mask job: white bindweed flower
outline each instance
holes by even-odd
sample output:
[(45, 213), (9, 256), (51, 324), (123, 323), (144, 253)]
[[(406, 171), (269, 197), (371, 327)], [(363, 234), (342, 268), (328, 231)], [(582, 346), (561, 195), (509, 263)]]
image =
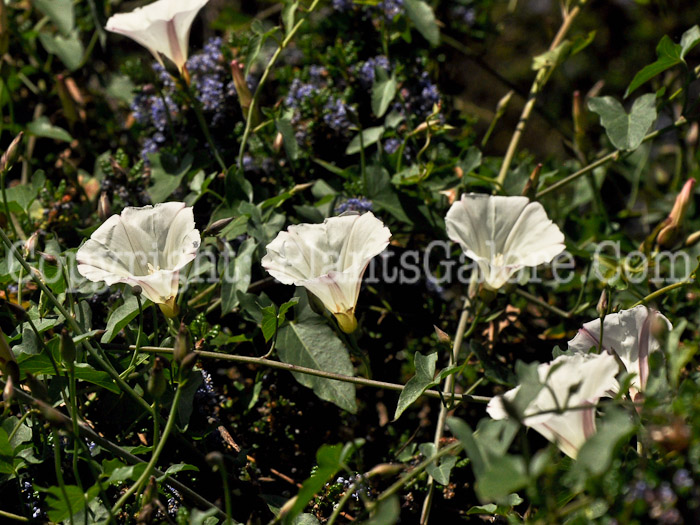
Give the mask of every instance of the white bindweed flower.
[[(660, 350), (660, 345), (652, 333), (655, 322), (659, 321), (665, 324), (669, 331), (672, 327), (670, 321), (659, 312), (641, 305), (634, 308), (607, 315), (604, 320), (602, 346), (601, 350), (617, 356), (624, 365), (627, 372), (636, 374), (630, 385), (630, 393), (634, 399), (638, 392), (644, 391), (649, 375), (649, 354)], [(568, 350), (575, 352), (587, 353), (593, 348), (597, 350), (600, 345), (600, 318), (584, 324), (575, 337), (568, 344)]]
[(530, 202), (526, 197), (512, 196), (513, 197), (472, 194), (462, 194), (462, 198), (451, 206), (446, 217), (447, 234), (451, 240), (460, 244), (466, 256), (473, 260), (478, 264), (482, 277), (489, 288), (496, 290), (502, 287), (514, 273), (524, 266), (533, 267), (550, 261), (564, 249), (564, 236), (556, 225), (550, 220), (541, 204), (537, 202)]
[(192, 24), (198, 12), (209, 0), (157, 0), (157, 1), (127, 13), (116, 14), (109, 18), (106, 25), (106, 30), (127, 36), (147, 48), (162, 65), (162, 55), (169, 59), (182, 71), (187, 60), (189, 35)]
[(355, 309), (363, 275), (371, 259), (383, 251), (389, 243), (391, 232), (370, 211), (362, 215), (346, 215), (328, 218), (321, 224), (303, 224), (290, 226), (287, 231), (282, 231), (267, 247), (267, 253), (262, 260), (263, 267), (280, 282), (304, 287), (319, 299), (336, 318), (342, 330), (349, 334), (357, 328)]
[(141, 287), (143, 295), (158, 305), (166, 316), (171, 317), (178, 314), (176, 299), (179, 283), (179, 271), (195, 258), (200, 244), (200, 233), (195, 227), (193, 209), (180, 202), (170, 202), (142, 207), (127, 207), (118, 215), (114, 215), (102, 224), (80, 248), (77, 253), (78, 272), (92, 282), (105, 281), (109, 286), (119, 282)]
[[(540, 382), (545, 385), (528, 405), (522, 413), (522, 423), (538, 432), (550, 441), (556, 443), (562, 452), (575, 459), (581, 446), (596, 432), (595, 406), (600, 398), (620, 388), (615, 378), (619, 370), (616, 359), (608, 354), (575, 354), (560, 356), (551, 362), (539, 365), (537, 369)], [(504, 419), (510, 417), (503, 404), (503, 399), (512, 403), (521, 387), (519, 386), (500, 396), (493, 398), (487, 406), (487, 411), (493, 419)]]

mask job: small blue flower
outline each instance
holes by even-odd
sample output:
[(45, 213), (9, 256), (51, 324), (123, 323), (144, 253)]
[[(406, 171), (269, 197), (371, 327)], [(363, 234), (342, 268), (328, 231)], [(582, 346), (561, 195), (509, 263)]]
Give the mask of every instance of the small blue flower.
[(205, 111), (215, 111), (223, 106), (225, 102), (224, 83), (220, 80), (218, 76), (212, 75), (206, 75), (197, 81), (198, 92), (199, 90), (198, 97)]
[(170, 96), (166, 95), (164, 99), (160, 97), (154, 97), (151, 106), (151, 122), (158, 131), (164, 131), (168, 125), (168, 112), (169, 110), (171, 120), (178, 114), (178, 108), (175, 104)]
[(388, 72), (390, 71), (390, 66), (389, 61), (386, 56), (380, 55), (369, 59), (359, 68), (359, 78), (361, 85), (365, 88), (369, 88), (374, 84), (376, 68), (381, 68)]
[(396, 138), (388, 138), (384, 143), (384, 149), (387, 154), (392, 154), (396, 152), (399, 148), (401, 144), (400, 140)]
[(213, 37), (207, 41), (201, 52), (190, 57), (187, 62), (187, 69), (192, 76), (209, 74), (216, 71), (223, 71), (222, 60), (223, 56), (221, 50), (223, 39), (220, 37)]
[(133, 117), (139, 124), (144, 125), (148, 123), (150, 116), (150, 108), (153, 96), (143, 93), (137, 93), (134, 97), (130, 105)]
[(332, 97), (328, 101), (324, 109), (328, 111), (323, 117), (325, 123), (334, 131), (341, 132), (347, 131), (351, 127), (351, 122), (348, 117), (349, 108), (341, 99)]
[(353, 5), (353, 4), (352, 0), (333, 0), (332, 3), (333, 8), (338, 11), (346, 11), (352, 9)]
[(350, 198), (338, 205), (335, 210), (337, 214), (341, 214), (348, 211), (356, 211), (361, 213), (368, 211), (372, 211), (373, 207), (373, 203), (369, 200), (364, 198)]
[(305, 83), (296, 77), (290, 86), (288, 95), (285, 99), (285, 104), (291, 108), (298, 108), (303, 101), (312, 96), (315, 90), (315, 86), (310, 83)]
[(141, 158), (146, 162), (144, 163), (149, 164), (148, 154), (155, 153), (159, 150), (159, 146), (157, 142), (154, 138), (147, 138), (144, 142), (141, 151)]
[(377, 4), (377, 8), (383, 11), (384, 15), (387, 20), (393, 20), (394, 17), (403, 12), (404, 8), (404, 0), (383, 0)]

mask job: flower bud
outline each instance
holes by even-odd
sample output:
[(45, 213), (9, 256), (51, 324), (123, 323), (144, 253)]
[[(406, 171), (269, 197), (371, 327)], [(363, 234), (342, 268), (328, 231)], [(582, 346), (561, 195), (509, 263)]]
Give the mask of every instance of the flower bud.
[(8, 148), (5, 152), (0, 158), (0, 173), (5, 172), (10, 170), (14, 163), (17, 159), (19, 155), (19, 146), (21, 141), (23, 137), (23, 132), (20, 132), (11, 143)]
[(367, 477), (382, 476), (391, 476), (396, 474), (400, 472), (404, 469), (404, 465), (398, 464), (385, 463), (374, 466), (367, 474)]
[(0, 304), (8, 309), (12, 314), (17, 322), (21, 323), (27, 321), (27, 313), (25, 309), (20, 305), (11, 302), (4, 299), (0, 298)]
[(522, 195), (532, 200), (534, 199), (536, 194), (539, 183), (539, 179), (542, 168), (542, 164), (540, 162), (534, 169), (531, 173), (527, 182), (523, 190)]
[(180, 381), (187, 379), (197, 360), (197, 354), (193, 353), (188, 353), (182, 361), (180, 365), (179, 371)]
[(274, 152), (278, 153), (281, 149), (283, 145), (284, 141), (284, 140), (283, 136), (281, 132), (278, 132), (275, 137), (272, 147)]
[(158, 491), (158, 487), (157, 482), (155, 476), (151, 475), (148, 483), (143, 493), (142, 504), (146, 505), (151, 503), (157, 495)]
[(220, 219), (209, 225), (203, 232), (202, 236), (216, 236), (234, 220), (234, 217), (227, 217), (229, 218)]
[(20, 379), (19, 381), (20, 374), (19, 365), (15, 361), (11, 361), (6, 364), (3, 374), (3, 378), (7, 379), (13, 378), (13, 385), (20, 385)]
[(36, 251), (38, 245), (39, 235), (39, 231), (37, 230), (28, 238), (24, 245), (23, 250), (23, 254), (25, 258), (30, 258)]
[(158, 356), (155, 359), (152, 367), (147, 385), (147, 389), (150, 395), (155, 399), (160, 399), (165, 392), (167, 385), (163, 370), (163, 359)]
[(181, 322), (178, 334), (173, 349), (173, 361), (179, 365), (181, 365), (186, 356), (192, 352), (192, 343), (190, 334), (184, 322)]
[[(244, 65), (237, 60), (234, 59), (230, 64), (231, 72), (235, 89), (239, 99), (240, 106), (245, 117), (248, 118), (248, 113), (253, 100), (253, 96), (244, 77)], [(251, 118), (253, 118), (252, 123), (253, 125), (257, 124), (257, 110)]]
[(64, 116), (68, 121), (71, 127), (73, 126), (78, 119), (78, 114), (76, 105), (70, 94), (65, 81), (65, 76), (59, 73), (56, 77), (56, 89), (63, 111)]
[(669, 215), (664, 222), (664, 225), (657, 237), (657, 242), (659, 246), (669, 248), (673, 246), (677, 241), (682, 228), (685, 215), (692, 199), (694, 188), (696, 181), (692, 178), (687, 180), (681, 191), (676, 198), (674, 205)]
[(438, 327), (434, 325), (434, 329), (438, 340), (438, 342), (445, 344), (451, 345), (452, 342), (450, 336), (445, 332)]
[(67, 329), (63, 327), (61, 334), (60, 342), (59, 346), (61, 358), (64, 364), (71, 364), (75, 362), (76, 356), (76, 349), (75, 344)]
[(700, 231), (698, 231), (691, 234), (687, 237), (685, 242), (684, 245), (686, 248), (691, 247), (697, 244), (700, 240)]
[(112, 214), (110, 200), (106, 192), (102, 192), (99, 198), (97, 208), (97, 214), (101, 221), (107, 220)]
[(143, 291), (141, 286), (139, 285), (134, 285), (132, 288), (132, 295), (137, 296), (141, 296), (141, 295)]
[(53, 255), (44, 252), (38, 251), (38, 255), (45, 261), (50, 264), (56, 265), (58, 262), (57, 258)]
[(3, 391), (3, 400), (6, 406), (9, 405), (14, 397), (14, 381), (11, 376), (6, 378), (6, 382)]
[(596, 308), (596, 310), (599, 316), (602, 317), (606, 315), (608, 311), (608, 293), (607, 288), (604, 288), (601, 294), (598, 302)]

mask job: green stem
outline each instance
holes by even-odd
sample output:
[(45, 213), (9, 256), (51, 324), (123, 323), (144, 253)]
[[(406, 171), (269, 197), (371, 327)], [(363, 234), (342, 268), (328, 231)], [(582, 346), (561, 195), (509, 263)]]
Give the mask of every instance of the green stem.
[[(81, 436), (91, 441), (125, 461), (127, 463), (133, 465), (144, 463), (146, 462), (134, 455), (107, 439), (97, 433), (91, 428), (83, 424), (79, 424), (79, 430)], [(205, 508), (215, 509), (219, 518), (225, 519), (225, 514), (215, 505), (202, 496), (174, 478), (171, 477), (167, 482), (195, 504)], [(20, 388), (13, 387), (13, 395), (27, 405), (36, 406), (37, 400)], [(54, 415), (59, 418), (64, 425), (70, 425), (70, 418), (59, 412)], [(154, 467), (153, 472), (156, 476), (161, 477), (166, 473)], [(6, 385), (4, 381), (0, 379), (0, 390), (4, 389)]]
[[(458, 324), (456, 333), (450, 358), (450, 366), (457, 363), (465, 332), (470, 311), (471, 301), (467, 298), (464, 303)], [(443, 436), (448, 410), (449, 412), (448, 404), (441, 404), (434, 436), (434, 446), (436, 451), (438, 451)], [(420, 525), (426, 525), (428, 522), (433, 498), (435, 481), (433, 477), (429, 475), (428, 482), (428, 491), (423, 506), (420, 519)], [(455, 380), (455, 374), (450, 374), (446, 379), (443, 391), (448, 392), (452, 392)], [(476, 325), (476, 318), (472, 328)]]
[[(273, 54), (265, 68), (259, 82), (251, 99), (246, 119), (246, 124), (239, 150), (237, 169), (242, 169), (243, 162), (243, 158), (251, 131), (253, 122), (253, 116), (256, 110), (259, 97), (263, 87), (274, 65), (283, 51), (290, 43), (305, 21), (306, 17), (296, 22), (296, 23), (290, 30)], [(314, 0), (307, 10), (307, 14), (313, 12), (320, 2), (320, 0)]]
[[(539, 94), (548, 80), (556, 65), (542, 67), (539, 71), (531, 87), (527, 102), (523, 108), (520, 118), (512, 137), (507, 150), (496, 181), (501, 185), (503, 185), (515, 153)], [(556, 49), (561, 43), (569, 30), (574, 20), (580, 12), (580, 6), (576, 6), (570, 11), (564, 14), (562, 24), (549, 47), (549, 51)]]
[(6, 178), (7, 170), (3, 170), (0, 174), (0, 184), (1, 188), (4, 211), (7, 221), (11, 228), (13, 232), (15, 240), (19, 238), (13, 222), (11, 218), (6, 192)]
[(670, 291), (684, 286), (693, 284), (696, 281), (692, 280), (687, 280), (681, 281), (672, 284), (653, 292), (634, 304), (631, 308), (647, 303), (652, 300), (656, 299), (656, 298), (665, 294)]
[(158, 443), (157, 447), (153, 452), (151, 459), (141, 475), (138, 479), (119, 499), (112, 508), (112, 513), (116, 514), (117, 512), (132, 495), (139, 490), (141, 486), (150, 476), (164, 448), (170, 433), (173, 429), (182, 392), (182, 383), (178, 385), (173, 399), (169, 416), (161, 438)]
[[(568, 184), (594, 170), (598, 167), (612, 161), (617, 161), (624, 155), (631, 153), (620, 150), (615, 150), (594, 162), (537, 193), (536, 200)], [(671, 129), (684, 125), (688, 122), (684, 117), (680, 117), (676, 122), (666, 128), (654, 131), (648, 134), (642, 139), (642, 144), (655, 138), (661, 134)]]
[[(194, 353), (200, 357), (218, 359), (226, 361), (238, 362), (257, 365), (320, 377), (366, 386), (401, 392), (405, 387), (404, 385), (339, 374), (290, 364), (259, 357), (253, 357), (195, 350)], [(492, 399), (488, 396), (479, 396), (460, 394), (454, 394), (454, 400), (462, 402), (471, 402), (485, 404)], [(139, 350), (146, 352), (165, 354), (173, 354), (173, 348), (144, 346)], [(422, 395), (428, 397), (440, 399), (452, 394), (449, 392), (439, 392), (435, 390), (425, 390)], [(113, 351), (123, 351), (123, 347), (115, 347)], [(129, 345), (129, 349), (134, 349), (133, 345)]]
[(17, 515), (6, 511), (0, 510), (0, 517), (14, 520), (20, 522), (28, 522), (31, 520), (30, 519), (23, 516)]
[[(4, 230), (0, 227), (0, 237), (11, 252), (35, 283), (54, 305), (75, 334), (81, 335), (84, 333), (75, 320), (41, 279), (31, 271), (31, 267), (17, 249), (11, 242)], [(150, 405), (123, 380), (104, 356), (85, 339), (82, 343), (91, 355), (100, 366), (104, 370), (112, 377), (122, 390), (126, 391), (132, 398), (146, 410), (150, 412)]]
[(65, 484), (62, 472), (59, 437), (56, 429), (52, 429), (52, 433), (54, 449), (54, 465), (58, 484), (65, 501), (69, 514), (69, 521), (71, 525), (73, 525), (73, 513), (70, 501), (65, 488)]
[(133, 370), (137, 356), (139, 352), (139, 349), (141, 338), (143, 331), (143, 325), (144, 317), (142, 303), (141, 298), (141, 294), (134, 294), (136, 295), (139, 312), (139, 322), (136, 342), (134, 352), (132, 356), (131, 360), (127, 369), (122, 375), (126, 376)]
[(450, 453), (458, 451), (462, 447), (461, 442), (457, 441), (442, 448), (433, 456), (424, 460), (411, 470), (402, 476), (393, 484), (378, 496), (374, 503), (374, 506), (390, 497), (396, 493), (412, 479), (419, 474), (429, 465), (440, 458)]

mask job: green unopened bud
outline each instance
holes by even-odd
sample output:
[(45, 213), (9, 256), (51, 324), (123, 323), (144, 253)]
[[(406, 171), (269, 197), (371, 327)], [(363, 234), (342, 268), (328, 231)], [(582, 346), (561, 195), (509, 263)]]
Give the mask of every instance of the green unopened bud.
[(76, 356), (76, 349), (75, 344), (67, 329), (63, 328), (61, 332), (60, 344), (59, 346), (61, 358), (64, 364), (71, 364), (75, 362)]
[(4, 172), (9, 171), (17, 159), (19, 155), (19, 148), (21, 141), (23, 137), (23, 132), (20, 132), (11, 143), (5, 152), (0, 158), (0, 173)]
[(157, 482), (155, 476), (150, 476), (149, 481), (144, 491), (142, 501), (144, 505), (151, 503), (157, 495), (158, 491), (158, 487)]
[(11, 361), (6, 364), (3, 374), (3, 377), (6, 379), (13, 378), (13, 385), (20, 385), (20, 373), (19, 366), (16, 361)]
[(587, 122), (585, 110), (583, 104), (581, 93), (579, 91), (575, 91), (573, 95), (572, 111), (572, 115), (574, 127), (574, 147), (576, 151), (583, 159), (587, 158), (591, 148), (590, 142), (587, 135)]
[(176, 296), (172, 296), (164, 303), (158, 303), (159, 308), (165, 317), (170, 318), (177, 316), (180, 310), (179, 306), (176, 301)]
[(22, 306), (0, 298), (0, 304), (8, 309), (12, 314), (15, 318), (15, 320), (21, 323), (27, 321), (27, 312)]
[(699, 242), (700, 242), (700, 230), (689, 235), (686, 239), (685, 244), (684, 242), (685, 247), (691, 247), (695, 245)]
[(72, 128), (78, 119), (78, 113), (75, 102), (69, 92), (66, 82), (66, 77), (62, 74), (58, 74), (56, 77), (56, 89), (63, 111), (64, 116), (68, 121)]
[(182, 361), (179, 368), (180, 381), (183, 381), (188, 378), (191, 371), (196, 363), (197, 359), (197, 355), (194, 353), (188, 353)]
[(155, 359), (152, 367), (147, 385), (148, 393), (155, 399), (160, 399), (165, 392), (167, 385), (163, 369), (164, 365), (162, 357), (157, 356)]
[(191, 353), (193, 347), (190, 334), (184, 322), (181, 322), (179, 330), (173, 349), (173, 361), (179, 365), (181, 365), (186, 356)]
[(228, 218), (220, 219), (216, 221), (207, 227), (204, 231), (202, 235), (205, 236), (216, 236), (227, 226), (234, 220), (234, 217), (230, 217)]
[(39, 251), (38, 254), (43, 260), (50, 264), (55, 265), (58, 263), (58, 262), (57, 258), (53, 255), (43, 252)]

